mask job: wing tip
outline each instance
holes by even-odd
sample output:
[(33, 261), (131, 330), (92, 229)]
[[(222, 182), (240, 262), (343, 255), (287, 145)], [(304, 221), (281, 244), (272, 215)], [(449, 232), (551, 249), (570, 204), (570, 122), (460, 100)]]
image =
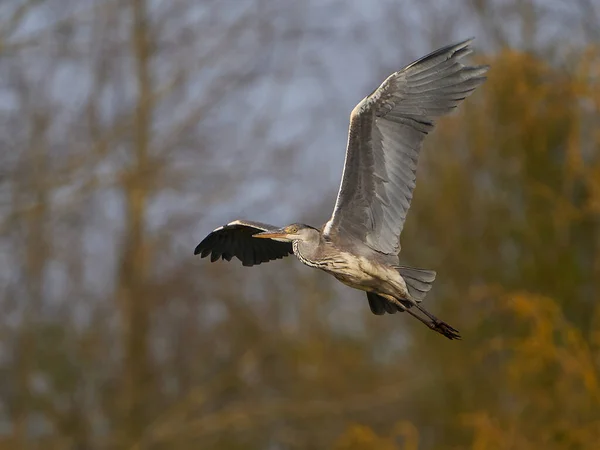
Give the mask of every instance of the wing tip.
[(205, 241), (203, 241), (197, 245), (194, 250), (194, 255), (200, 255), (201, 258), (204, 258), (208, 256), (213, 251), (203, 245)]
[(466, 56), (473, 52), (473, 48), (471, 45), (474, 41), (476, 37), (470, 37), (454, 44), (444, 47), (432, 53), (440, 52), (438, 54), (449, 53), (448, 59), (452, 58), (461, 59)]
[[(205, 241), (206, 240), (202, 240), (195, 248), (194, 251), (194, 255), (199, 255), (204, 250), (204, 246), (203, 245)], [(203, 255), (200, 257), (204, 257), (207, 255)]]
[(475, 36), (471, 36), (459, 42), (456, 44), (454, 45), (458, 46), (467, 46), (473, 42), (476, 39)]
[(438, 55), (450, 53), (450, 58), (462, 50), (465, 50), (459, 56), (459, 58), (464, 56), (472, 52), (472, 48), (471, 45), (476, 38), (473, 36), (458, 42), (441, 47), (416, 61), (415, 62), (427, 59), (429, 57), (438, 56)]
[[(444, 48), (447, 50), (453, 50), (453, 52), (456, 52), (460, 50), (467, 49), (471, 49), (471, 45), (474, 41), (476, 37), (472, 36), (465, 39), (454, 44), (451, 44)], [(440, 50), (444, 50), (443, 46)]]

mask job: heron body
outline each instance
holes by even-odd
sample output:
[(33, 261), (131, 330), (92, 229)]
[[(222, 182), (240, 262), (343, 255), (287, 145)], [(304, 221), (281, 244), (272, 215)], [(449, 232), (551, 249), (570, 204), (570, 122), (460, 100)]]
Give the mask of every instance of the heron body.
[[(398, 295), (403, 298), (408, 295), (405, 283), (398, 271), (384, 261), (377, 261), (372, 257), (362, 256), (357, 252), (349, 252), (338, 249), (333, 242), (324, 240), (317, 230), (312, 229), (317, 238), (323, 241), (316, 244), (312, 241), (292, 240), (292, 247), (294, 255), (307, 266), (321, 269), (329, 273), (343, 283), (353, 288), (365, 291), (378, 291), (393, 295)], [(298, 225), (309, 228), (307, 225)]]
[(436, 276), (435, 271), (399, 265), (400, 238), (415, 186), (418, 157), (426, 135), (433, 130), (436, 119), (451, 112), (486, 79), (487, 66), (464, 66), (461, 59), (471, 53), (470, 40), (436, 50), (387, 78), (378, 89), (361, 101), (351, 113), (347, 148), (341, 184), (331, 218), (320, 229), (297, 223), (281, 228), (257, 222), (236, 220), (214, 230), (196, 247), (195, 252), (203, 257), (210, 255), (213, 262), (219, 259), (231, 260), (235, 256), (247, 267), (294, 254), (306, 266), (324, 270), (346, 285), (366, 292), (371, 311), (378, 315), (405, 311), (449, 339), (460, 339), (458, 331), (429, 313), (420, 304), (431, 288)]

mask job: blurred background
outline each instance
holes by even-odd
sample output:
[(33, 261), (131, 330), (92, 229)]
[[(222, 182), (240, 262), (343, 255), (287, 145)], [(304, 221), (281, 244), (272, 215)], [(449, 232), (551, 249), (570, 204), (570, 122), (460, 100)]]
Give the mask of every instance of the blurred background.
[[(266, 449), (402, 450), (431, 449), (593, 449), (600, 441), (600, 3), (595, 0), (550, 1), (542, 0), (302, 0), (3, 0), (0, 11), (0, 449)], [(211, 264), (192, 255), (194, 247), (211, 229), (238, 217), (284, 225), (296, 221), (319, 226), (329, 218), (340, 181), (350, 110), (390, 73), (436, 48), (475, 35), (473, 62), (491, 64), (488, 81), (428, 138), (420, 163), (416, 193), (403, 236), (402, 262), (438, 271), (438, 279), (426, 302), (430, 310), (462, 331), (463, 341), (451, 342), (404, 315), (377, 317), (371, 314), (364, 295), (291, 258), (247, 269), (237, 261)]]

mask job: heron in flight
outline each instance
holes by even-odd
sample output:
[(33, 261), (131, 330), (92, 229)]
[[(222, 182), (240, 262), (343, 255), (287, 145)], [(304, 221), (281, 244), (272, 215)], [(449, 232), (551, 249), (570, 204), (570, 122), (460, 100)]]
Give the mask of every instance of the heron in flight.
[(221, 258), (229, 261), (235, 256), (246, 266), (252, 266), (293, 254), (305, 265), (323, 270), (349, 286), (365, 291), (371, 311), (377, 315), (392, 314), (405, 311), (449, 339), (461, 339), (458, 330), (428, 312), (420, 304), (432, 286), (436, 276), (436, 271), (399, 265), (400, 237), (415, 188), (417, 161), (426, 135), (433, 130), (436, 119), (451, 112), (484, 81), (488, 66), (469, 66), (463, 64), (463, 58), (471, 53), (471, 39), (437, 50), (389, 76), (375, 91), (361, 101), (351, 113), (348, 140), (341, 184), (331, 218), (319, 229), (298, 222), (282, 228), (258, 222), (235, 220), (214, 230), (196, 248), (194, 253), (205, 257), (210, 255), (213, 262)]

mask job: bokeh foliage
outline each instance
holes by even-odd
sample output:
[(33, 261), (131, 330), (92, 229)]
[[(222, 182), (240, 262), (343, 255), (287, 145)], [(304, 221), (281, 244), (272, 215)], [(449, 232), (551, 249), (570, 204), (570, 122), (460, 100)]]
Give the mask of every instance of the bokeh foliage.
[[(593, 36), (568, 48), (536, 44), (536, 27), (549, 18), (531, 2), (515, 2), (513, 11), (494, 10), (498, 2), (459, 2), (492, 43), (473, 57), (492, 66), (487, 83), (429, 136), (420, 164), (416, 193), (402, 241), (402, 262), (438, 270), (436, 285), (427, 300), (431, 310), (462, 331), (463, 341), (450, 342), (401, 314), (382, 317), (370, 315), (364, 296), (291, 259), (250, 269), (192, 259), (191, 249), (218, 218), (248, 214), (277, 216), (285, 206), (271, 207), (273, 197), (294, 200), (292, 213), (326, 220), (332, 197), (311, 202), (297, 193), (309, 188), (335, 191), (340, 176), (326, 184), (323, 169), (301, 170), (324, 119), (340, 112), (341, 129), (347, 118), (345, 83), (326, 71), (326, 43), (356, 35), (355, 54), (371, 46), (370, 60), (398, 61), (393, 49), (383, 49), (384, 36), (398, 38), (409, 26), (394, 4), (381, 10), (381, 36), (360, 22), (358, 12), (332, 0), (323, 14), (345, 13), (349, 35), (270, 1), (254, 1), (230, 16), (215, 2), (174, 2), (170, 5), (134, 0), (127, 2), (80, 2), (91, 9), (64, 15), (49, 2), (21, 2), (0, 25), (1, 131), (0, 207), (1, 211), (0, 344), (0, 449), (332, 449), (336, 450), (497, 449), (592, 449), (600, 443), (600, 49)], [(296, 80), (290, 67), (300, 59), (319, 82), (300, 86), (303, 97), (321, 85), (323, 101), (286, 110), (282, 88)], [(485, 13), (493, 10), (523, 25), (523, 45), (508, 46), (510, 33)], [(313, 40), (322, 47), (303, 60), (300, 48)], [(16, 32), (28, 16), (33, 31), (24, 37)], [(375, 83), (390, 72), (387, 67), (372, 68)], [(419, 2), (420, 12), (439, 11), (429, 2)], [(577, 3), (587, 20), (592, 14), (583, 1)], [(431, 41), (450, 40), (451, 31)], [(280, 33), (275, 18), (286, 24)]]

